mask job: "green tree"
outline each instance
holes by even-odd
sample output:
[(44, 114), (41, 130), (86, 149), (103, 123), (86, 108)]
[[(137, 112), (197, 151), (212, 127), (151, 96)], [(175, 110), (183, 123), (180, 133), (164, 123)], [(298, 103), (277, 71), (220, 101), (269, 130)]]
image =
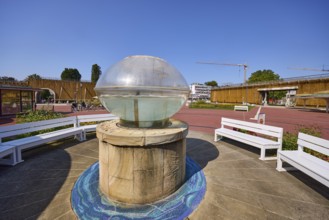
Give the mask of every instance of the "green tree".
[(40, 98), (46, 100), (48, 100), (51, 96), (51, 94), (49, 90), (45, 89), (46, 90), (42, 90), (40, 93)]
[(268, 95), (268, 99), (269, 98), (273, 100), (279, 100), (286, 96), (287, 91), (283, 90), (285, 91), (270, 91)]
[(16, 81), (18, 80), (13, 77), (4, 76), (0, 76), (0, 80), (5, 81)]
[(101, 74), (102, 74), (100, 66), (97, 65), (97, 64), (93, 64), (95, 65), (92, 65), (91, 76), (91, 81), (95, 83), (97, 83), (98, 80)]
[(251, 74), (252, 75), (248, 78), (247, 83), (263, 82), (270, 81), (275, 81), (280, 79), (280, 77), (277, 73), (276, 75), (272, 70), (259, 70), (255, 72)]
[[(249, 78), (247, 82), (250, 83), (262, 82), (271, 81), (275, 81), (280, 80), (280, 76), (277, 74), (276, 74), (271, 70), (259, 70), (255, 72), (249, 77)], [(270, 91), (268, 95), (268, 98), (273, 100), (277, 100), (281, 99), (286, 96), (287, 91)]]
[(26, 77), (25, 80), (25, 81), (34, 80), (39, 80), (43, 78), (39, 75), (35, 73), (33, 74), (32, 74)]
[(64, 80), (71, 80), (80, 81), (81, 77), (81, 75), (77, 69), (73, 68), (65, 68), (63, 72), (61, 74), (61, 79)]
[(217, 87), (218, 85), (218, 83), (214, 80), (212, 81), (210, 81), (203, 83), (208, 86)]

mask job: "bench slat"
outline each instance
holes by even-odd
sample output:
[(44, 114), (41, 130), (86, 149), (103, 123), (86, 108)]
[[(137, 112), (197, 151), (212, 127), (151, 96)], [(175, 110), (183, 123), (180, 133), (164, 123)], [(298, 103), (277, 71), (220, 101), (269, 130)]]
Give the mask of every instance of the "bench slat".
[(249, 122), (231, 119), (226, 118), (222, 118), (222, 123), (221, 121), (222, 126), (224, 125), (232, 127), (240, 128), (245, 130), (252, 131), (258, 133), (260, 133), (278, 138), (282, 136), (283, 132), (283, 128), (276, 127), (267, 125), (260, 124)]
[(12, 146), (18, 146), (30, 143), (39, 142), (40, 142), (43, 140), (47, 140), (53, 137), (56, 137), (60, 135), (66, 135), (70, 136), (81, 133), (81, 129), (77, 128), (69, 128), (67, 129), (63, 129), (55, 131), (42, 134), (40, 134), (28, 137), (18, 139), (8, 142), (2, 143), (4, 144), (8, 144)]
[(106, 120), (107, 119), (118, 119), (118, 117), (112, 114), (97, 114), (95, 115), (81, 115), (77, 116), (77, 120), (81, 122), (90, 121), (96, 121), (104, 119)]
[[(322, 169), (329, 169), (329, 163), (321, 159), (309, 154), (305, 152), (299, 152), (295, 150), (286, 150), (284, 151), (280, 151), (280, 154), (286, 157), (296, 161), (298, 162), (302, 161), (303, 165), (304, 166), (313, 170), (318, 173), (324, 174), (328, 179), (329, 181), (329, 172), (323, 172), (326, 171)], [(321, 170), (321, 172), (318, 170), (317, 169), (317, 168)]]
[(303, 140), (310, 143), (314, 143), (315, 144), (323, 147), (324, 148), (329, 149), (329, 140), (327, 140), (317, 137), (299, 132), (298, 136), (298, 140)]
[(247, 125), (236, 124), (228, 123), (223, 123), (223, 125), (232, 127), (242, 129), (247, 131), (251, 131), (257, 133), (266, 135), (278, 138), (281, 137), (281, 133), (276, 132), (272, 131), (264, 130), (258, 128), (254, 128)]
[(1, 126), (0, 129), (0, 138), (9, 137), (17, 135), (29, 133), (31, 132), (43, 130), (57, 127), (69, 125), (75, 126), (75, 117), (69, 117), (65, 118), (55, 119), (41, 121), (37, 122), (32, 122), (7, 126)]
[(216, 129), (216, 133), (225, 135), (229, 135), (233, 138), (231, 139), (242, 139), (251, 143), (255, 143), (262, 146), (265, 145), (272, 146), (276, 146), (280, 145), (278, 142), (263, 138), (240, 132), (224, 128), (220, 128), (222, 129)]
[(297, 144), (303, 147), (305, 147), (321, 153), (327, 155), (329, 155), (329, 149), (326, 148), (320, 145), (314, 143), (308, 142), (307, 141), (298, 139)]
[(268, 125), (261, 124), (250, 122), (238, 120), (234, 119), (226, 118), (223, 117), (222, 119), (222, 123), (228, 122), (236, 124), (239, 124), (248, 125), (252, 127), (261, 129), (270, 131), (281, 132), (283, 130), (282, 128)]
[(292, 165), (303, 172), (320, 182), (329, 187), (329, 163), (325, 162), (320, 159), (308, 154), (303, 152), (293, 151), (280, 151), (280, 158), (285, 161)]
[(317, 144), (329, 149), (329, 140), (328, 140), (321, 138), (310, 135), (300, 132), (299, 131), (298, 138), (301, 139), (309, 141), (307, 142), (317, 143)]
[(78, 128), (72, 128), (68, 129), (64, 129), (48, 133), (38, 135), (20, 139), (11, 142), (11, 144), (15, 144), (17, 151), (17, 162), (23, 162), (21, 152), (22, 150), (38, 146), (47, 143), (58, 140), (64, 138), (70, 137), (75, 135), (79, 135), (81, 140), (82, 138), (81, 133), (82, 135), (82, 130)]

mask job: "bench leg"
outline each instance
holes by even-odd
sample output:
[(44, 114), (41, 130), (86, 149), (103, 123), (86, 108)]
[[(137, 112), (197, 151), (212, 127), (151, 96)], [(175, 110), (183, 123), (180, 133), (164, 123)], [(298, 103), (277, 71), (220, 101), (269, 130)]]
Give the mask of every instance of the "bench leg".
[(16, 159), (16, 153), (15, 151), (11, 154), (10, 155), (9, 159), (0, 159), (0, 164), (5, 165), (9, 165), (13, 166), (17, 164)]
[(17, 163), (23, 162), (25, 160), (22, 160), (22, 156), (21, 149), (16, 148), (16, 159)]
[(280, 155), (278, 152), (277, 157), (277, 165), (276, 170), (279, 171), (284, 171), (282, 168), (282, 161), (280, 157)]
[(80, 141), (82, 141), (86, 140), (84, 132), (79, 133), (81, 134), (77, 134), (73, 137), (76, 139)]
[(217, 142), (222, 139), (222, 136), (216, 134), (216, 133), (215, 131), (214, 137), (214, 141)]
[(277, 157), (276, 156), (268, 157), (270, 156), (266, 157), (265, 158), (266, 153), (266, 149), (265, 148), (261, 148), (261, 152), (260, 157), (259, 159), (264, 161), (267, 160), (277, 160)]
[(285, 167), (284, 169), (283, 164), (283, 162), (280, 157), (280, 155), (278, 152), (277, 159), (277, 165), (276, 170), (280, 172), (285, 171), (294, 171), (298, 170), (297, 168), (293, 167)]
[(258, 159), (262, 160), (265, 160), (265, 148), (261, 148), (260, 158)]

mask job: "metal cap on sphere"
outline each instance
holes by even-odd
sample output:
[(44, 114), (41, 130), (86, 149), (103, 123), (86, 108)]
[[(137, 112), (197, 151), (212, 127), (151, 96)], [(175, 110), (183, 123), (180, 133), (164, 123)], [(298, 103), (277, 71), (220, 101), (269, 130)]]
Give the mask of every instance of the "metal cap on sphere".
[(189, 94), (189, 87), (186, 81), (179, 71), (161, 58), (150, 56), (139, 55), (135, 56), (130, 56), (113, 65), (101, 76), (96, 85), (95, 90), (102, 104), (107, 110), (120, 117), (122, 125), (130, 127), (163, 127), (167, 125), (169, 118), (178, 111), (187, 99)]

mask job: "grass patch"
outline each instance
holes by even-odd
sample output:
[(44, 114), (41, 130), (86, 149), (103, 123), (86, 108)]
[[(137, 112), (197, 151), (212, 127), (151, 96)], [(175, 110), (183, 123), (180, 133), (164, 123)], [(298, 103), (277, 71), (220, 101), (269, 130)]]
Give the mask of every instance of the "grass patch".
[[(207, 103), (204, 101), (198, 101), (190, 103), (189, 108), (204, 109), (213, 109), (230, 110), (234, 110), (234, 104), (219, 104)], [(250, 111), (254, 106), (248, 106), (248, 110)]]

